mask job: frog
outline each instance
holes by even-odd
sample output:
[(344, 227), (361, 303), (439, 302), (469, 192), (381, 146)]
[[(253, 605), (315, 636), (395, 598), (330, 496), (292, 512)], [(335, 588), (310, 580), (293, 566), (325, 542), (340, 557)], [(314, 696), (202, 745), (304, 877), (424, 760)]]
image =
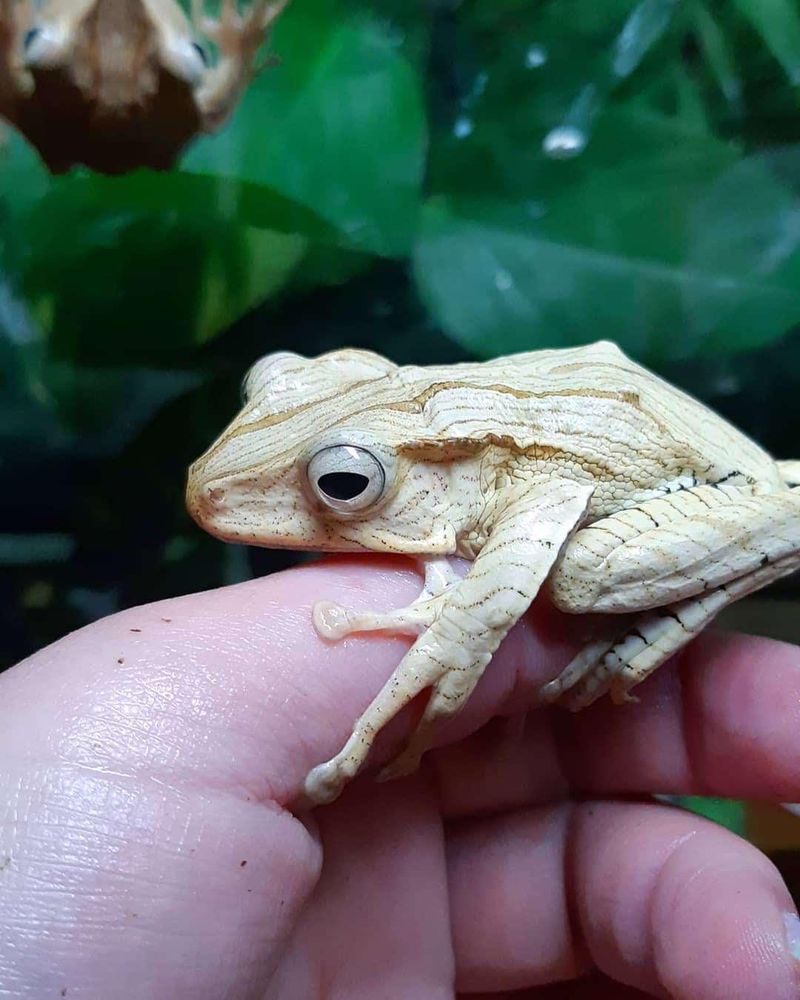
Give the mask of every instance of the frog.
[(245, 379), (243, 409), (188, 471), (187, 510), (202, 529), (224, 541), (319, 552), (380, 553), (416, 559), (424, 580), (419, 596), (405, 609), (357, 612), (321, 598), (311, 612), (317, 632), (329, 642), (369, 631), (409, 636), (411, 646), (335, 755), (313, 767), (304, 781), (304, 793), (314, 805), (333, 801), (364, 766), (378, 732), (410, 702), (427, 692), (424, 709), (406, 744), (378, 775), (382, 780), (412, 774), (432, 744), (438, 724), (462, 710), (498, 647), (541, 591), (563, 614), (599, 616), (602, 626), (561, 672), (542, 687), (537, 701), (581, 711), (605, 695), (618, 705), (637, 700), (631, 692), (731, 604), (800, 567), (800, 461), (777, 461), (761, 446), (701, 402), (634, 361), (612, 342), (604, 341), (576, 347), (544, 349), (483, 361), (434, 366), (399, 365), (365, 349), (343, 348), (310, 359), (286, 350), (257, 360)]
[[(168, 170), (188, 143), (198, 135), (217, 131), (227, 120), (258, 70), (257, 53), (289, 0), (251, 0), (249, 8), (239, 13), (236, 0), (222, 0), (217, 19), (206, 14), (203, 0), (192, 0), (191, 21), (175, 0), (23, 0), (0, 0), (0, 116), (29, 140), (51, 172), (58, 175), (81, 165), (102, 173), (119, 174), (141, 167)], [(213, 66), (203, 40), (216, 45), (219, 56)]]

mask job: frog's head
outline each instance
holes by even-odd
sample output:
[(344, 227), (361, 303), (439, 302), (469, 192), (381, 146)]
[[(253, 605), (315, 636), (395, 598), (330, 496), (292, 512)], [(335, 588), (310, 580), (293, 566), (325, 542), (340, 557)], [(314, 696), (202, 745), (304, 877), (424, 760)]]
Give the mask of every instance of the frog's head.
[(206, 55), (194, 39), (188, 20), (176, 0), (73, 0), (69, 3), (51, 0), (36, 7), (23, 39), (22, 63), (36, 77), (52, 78), (62, 87), (76, 88), (86, 102), (100, 114), (124, 114), (148, 104), (164, 86), (165, 75), (177, 86), (190, 92), (202, 82), (206, 71)]
[[(466, 499), (475, 491), (463, 489), (468, 477), (474, 478), (474, 467), (467, 472), (457, 460), (441, 461), (442, 456), (409, 450), (408, 444), (421, 438), (422, 407), (412, 401), (417, 390), (394, 364), (368, 351), (341, 350), (310, 360), (286, 353), (269, 356), (256, 364), (245, 381), (245, 407), (207, 452), (190, 467), (186, 505), (192, 517), (208, 532), (224, 540), (274, 547), (336, 551), (368, 550), (409, 553), (453, 553)], [(474, 465), (474, 455), (463, 461)]]

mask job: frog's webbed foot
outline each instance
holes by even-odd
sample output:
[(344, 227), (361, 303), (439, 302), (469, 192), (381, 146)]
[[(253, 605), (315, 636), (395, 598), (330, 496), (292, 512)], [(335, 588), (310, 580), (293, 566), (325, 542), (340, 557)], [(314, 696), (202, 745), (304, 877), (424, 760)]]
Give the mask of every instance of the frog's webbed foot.
[[(561, 701), (574, 711), (589, 705), (607, 692), (617, 704), (634, 700), (629, 692), (701, 631), (720, 611), (738, 599), (797, 569), (800, 564), (800, 539), (797, 527), (800, 510), (800, 488), (757, 492), (749, 488), (706, 484), (652, 500), (595, 522), (576, 534), (563, 555), (552, 591), (560, 608), (577, 614), (591, 611), (634, 614), (630, 624), (607, 638), (590, 643), (557, 678), (541, 690), (543, 701)], [(800, 463), (786, 462), (779, 467), (787, 483), (792, 483), (800, 471)]]
[(691, 598), (654, 611), (641, 613), (614, 639), (599, 639), (588, 644), (556, 679), (545, 685), (539, 693), (542, 700), (552, 703), (558, 701), (574, 712), (589, 706), (607, 693), (615, 704), (620, 705), (639, 701), (630, 691), (694, 638), (725, 606), (733, 601), (729, 586), (696, 598)]

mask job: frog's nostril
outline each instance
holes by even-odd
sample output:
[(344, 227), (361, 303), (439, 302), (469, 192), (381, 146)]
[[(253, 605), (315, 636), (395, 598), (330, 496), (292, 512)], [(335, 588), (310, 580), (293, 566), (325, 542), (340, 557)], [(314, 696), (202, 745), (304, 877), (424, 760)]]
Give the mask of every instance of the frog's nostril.
[(203, 483), (201, 478), (194, 474), (194, 468), (190, 472), (186, 495), (186, 506), (191, 517), (202, 527), (208, 527), (211, 521), (218, 517), (225, 504), (226, 496), (226, 490), (220, 486), (210, 486)]

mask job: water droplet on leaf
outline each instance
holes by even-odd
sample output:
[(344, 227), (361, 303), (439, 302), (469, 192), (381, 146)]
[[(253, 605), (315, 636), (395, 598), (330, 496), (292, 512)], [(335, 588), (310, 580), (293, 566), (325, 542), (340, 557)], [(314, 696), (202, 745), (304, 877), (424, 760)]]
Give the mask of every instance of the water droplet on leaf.
[(529, 47), (525, 56), (525, 64), (526, 68), (531, 69), (538, 68), (544, 65), (548, 59), (548, 54), (543, 45), (535, 44)]
[(456, 138), (461, 139), (466, 138), (474, 131), (474, 123), (467, 115), (461, 115), (456, 120), (453, 127), (453, 132)]
[(544, 154), (553, 159), (571, 159), (581, 154), (587, 146), (587, 134), (575, 126), (565, 125), (554, 127), (545, 137), (542, 144)]

